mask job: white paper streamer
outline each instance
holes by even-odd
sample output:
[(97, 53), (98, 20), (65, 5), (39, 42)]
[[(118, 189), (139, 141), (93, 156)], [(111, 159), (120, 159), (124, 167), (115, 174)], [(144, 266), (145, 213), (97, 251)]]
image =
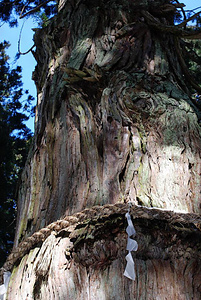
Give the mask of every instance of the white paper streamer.
[(131, 251), (137, 251), (138, 247), (138, 245), (136, 241), (130, 238), (130, 236), (135, 236), (136, 234), (136, 232), (133, 225), (130, 214), (129, 215), (130, 208), (129, 210), (125, 216), (126, 216), (128, 224), (126, 231), (128, 235), (127, 248), (126, 248), (129, 252), (126, 257), (127, 264), (124, 272), (124, 276), (125, 276), (132, 280), (135, 280), (136, 275), (135, 274), (134, 262), (132, 256)]
[(7, 271), (5, 273), (4, 271), (3, 278), (4, 280), (4, 284), (0, 285), (0, 300), (4, 300), (6, 298), (6, 294), (10, 278), (11, 274), (11, 272)]

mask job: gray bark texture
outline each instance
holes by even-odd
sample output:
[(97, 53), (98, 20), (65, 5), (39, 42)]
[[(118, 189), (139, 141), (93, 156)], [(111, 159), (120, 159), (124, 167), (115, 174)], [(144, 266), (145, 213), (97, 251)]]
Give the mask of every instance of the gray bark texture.
[[(38, 63), (33, 75), (38, 91), (34, 142), (22, 176), (19, 190), (18, 217), (14, 249), (3, 269), (13, 269), (7, 299), (135, 299), (192, 299), (201, 300), (201, 244), (200, 221), (201, 133), (199, 123), (199, 109), (191, 100), (187, 82), (189, 76), (182, 59), (180, 37), (189, 38), (190, 33), (173, 26), (173, 17), (176, 7), (168, 1), (128, 1), (106, 1), (60, 1), (60, 10), (47, 27), (37, 30), (35, 37), (36, 50), (34, 55)], [(125, 230), (126, 225), (125, 216), (130, 200), (133, 204), (131, 213), (137, 233), (138, 251), (134, 254), (137, 278), (134, 282), (124, 277), (127, 236)]]

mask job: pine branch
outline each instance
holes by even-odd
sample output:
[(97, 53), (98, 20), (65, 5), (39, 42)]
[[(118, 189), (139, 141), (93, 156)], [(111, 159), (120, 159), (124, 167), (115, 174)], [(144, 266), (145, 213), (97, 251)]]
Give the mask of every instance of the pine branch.
[(180, 8), (182, 12), (184, 19), (185, 21), (186, 19), (186, 15), (183, 7), (185, 6), (181, 5), (181, 3), (177, 0), (176, 0), (177, 6), (177, 8)]

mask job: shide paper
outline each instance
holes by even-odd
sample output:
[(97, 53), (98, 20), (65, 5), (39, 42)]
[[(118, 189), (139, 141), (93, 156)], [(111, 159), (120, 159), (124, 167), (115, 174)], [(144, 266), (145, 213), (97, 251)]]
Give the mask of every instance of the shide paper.
[(4, 300), (5, 299), (8, 286), (11, 274), (8, 270), (7, 272), (4, 272), (3, 276), (4, 284), (0, 285), (0, 300)]
[(133, 239), (129, 237), (137, 235), (136, 234), (129, 212), (127, 212), (125, 216), (126, 216), (128, 224), (126, 231), (128, 235), (127, 248), (126, 248), (129, 252), (126, 257), (127, 264), (126, 267), (124, 274), (124, 276), (125, 276), (132, 280), (135, 280), (136, 275), (135, 274), (134, 262), (132, 256), (131, 251), (137, 251), (138, 247), (138, 245), (136, 241)]

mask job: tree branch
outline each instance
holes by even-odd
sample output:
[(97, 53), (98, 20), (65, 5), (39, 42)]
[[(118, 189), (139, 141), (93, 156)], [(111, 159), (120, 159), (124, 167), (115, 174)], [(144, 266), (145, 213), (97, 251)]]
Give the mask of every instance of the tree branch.
[(179, 1), (177, 0), (176, 0), (178, 8), (181, 8), (181, 10), (183, 14), (184, 20), (186, 20), (186, 15), (183, 7)]
[[(192, 87), (200, 94), (201, 94), (201, 88), (194, 80), (187, 67), (184, 59), (182, 55), (182, 50), (179, 43), (178, 38), (175, 38), (175, 46), (176, 50), (179, 60), (182, 70), (184, 74), (184, 75)], [(195, 102), (194, 104), (198, 107), (198, 103)]]
[(19, 19), (20, 18), (21, 18), (22, 15), (25, 9), (26, 5), (25, 3), (20, 13)]
[(148, 25), (158, 30), (158, 31), (165, 32), (172, 34), (176, 36), (183, 37), (187, 39), (200, 39), (201, 37), (201, 31), (196, 31), (190, 32), (183, 29), (179, 27), (175, 26), (166, 25), (162, 23), (159, 21), (147, 11), (141, 11), (142, 15), (144, 16), (147, 21)]
[(18, 42), (18, 53), (21, 55), (25, 55), (29, 53), (31, 50), (32, 52), (32, 50), (35, 46), (35, 42), (34, 44), (29, 50), (25, 52), (21, 52), (20, 48), (21, 36), (22, 32), (25, 22), (23, 22), (23, 24), (21, 28), (19, 37)]
[(201, 12), (200, 10), (199, 12), (195, 14), (189, 18), (185, 20), (181, 23), (175, 26), (178, 27), (182, 27), (188, 23), (190, 21), (197, 17)]
[(43, 2), (36, 7), (35, 7), (26, 13), (22, 15), (22, 13), (24, 9), (24, 8), (23, 6), (23, 10), (22, 10), (19, 18), (21, 19), (27, 16), (28, 15), (32, 14), (39, 10), (40, 10), (40, 8), (49, 2), (53, 0), (47, 0)]
[(201, 6), (198, 7), (191, 10), (186, 10), (186, 12), (194, 12), (196, 10), (201, 8)]

